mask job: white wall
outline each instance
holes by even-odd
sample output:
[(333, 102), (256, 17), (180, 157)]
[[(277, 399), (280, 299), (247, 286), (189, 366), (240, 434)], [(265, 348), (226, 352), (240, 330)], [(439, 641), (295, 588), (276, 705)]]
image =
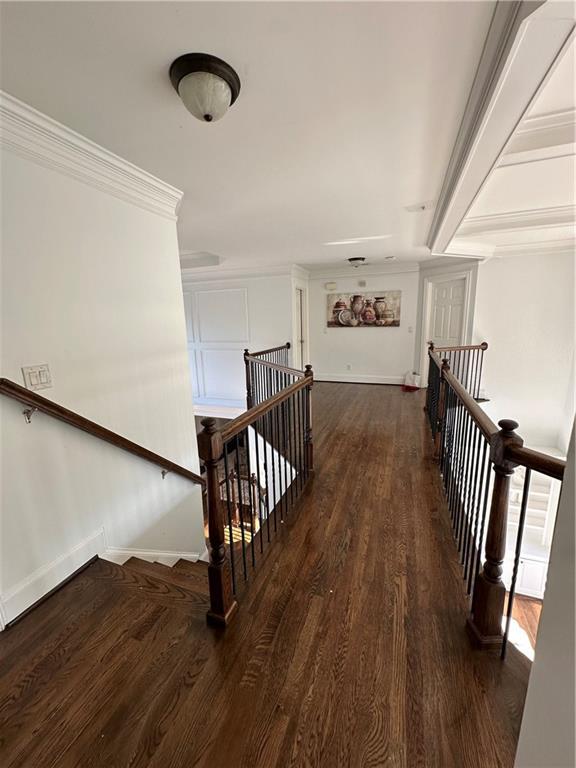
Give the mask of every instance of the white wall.
[(189, 356), (195, 401), (202, 404), (245, 407), (246, 401), (245, 376), (243, 353), (245, 348), (255, 351), (281, 345), (293, 339), (292, 312), (293, 297), (292, 278), (290, 274), (226, 279), (196, 279), (186, 272), (182, 278), (186, 311)]
[[(2, 151), (2, 376), (22, 384), (21, 366), (48, 362), (55, 385), (39, 393), (192, 470), (199, 471), (189, 374), (175, 222), (71, 177), (7, 151)], [(39, 413), (33, 416), (32, 424), (26, 424), (19, 403), (0, 397), (2, 494), (1, 499), (1, 587), (4, 622), (14, 617), (90, 557), (107, 549), (202, 552), (204, 545), (201, 503), (198, 486), (170, 474), (163, 481), (158, 468)]]
[(570, 768), (576, 764), (575, 745), (575, 597), (575, 544), (574, 513), (576, 504), (574, 467), (575, 457), (573, 432), (568, 455), (567, 468), (562, 490), (554, 534), (547, 583), (535, 652), (535, 658), (530, 678), (515, 764), (516, 768)]
[(519, 432), (529, 445), (565, 448), (567, 431), (574, 415), (572, 393), (574, 386), (573, 370), (574, 350), (574, 257), (569, 254), (541, 254), (492, 259), (479, 266), (474, 327), (474, 342), (488, 341), (489, 347), (484, 358), (483, 385), (490, 402), (486, 404), (486, 410), (492, 419), (512, 418), (519, 422)]
[[(341, 273), (324, 273), (320, 276), (311, 276), (309, 286), (310, 356), (316, 378), (320, 380), (394, 384), (403, 384), (405, 373), (413, 370), (415, 332), (418, 294), (418, 275), (417, 266), (407, 265), (375, 274), (360, 270), (344, 277)], [(331, 293), (376, 293), (391, 290), (402, 290), (400, 327), (336, 328), (327, 328), (327, 295)], [(325, 282), (336, 282), (336, 290), (326, 290)], [(360, 280), (366, 280), (366, 287), (357, 286)]]

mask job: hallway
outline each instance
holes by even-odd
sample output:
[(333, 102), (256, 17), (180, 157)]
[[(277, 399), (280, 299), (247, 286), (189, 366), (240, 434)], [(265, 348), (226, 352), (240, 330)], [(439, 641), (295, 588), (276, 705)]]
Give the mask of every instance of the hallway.
[(7, 768), (127, 766), (239, 768), (340, 767), (512, 768), (529, 670), (527, 662), (511, 647), (506, 661), (471, 649), (464, 628), (466, 612), (461, 573), (443, 500), (421, 396), (392, 386), (315, 383), (314, 388), (315, 479), (301, 505), (241, 601), (236, 619), (224, 634), (205, 627), (206, 592), (197, 575), (183, 571), (162, 580), (98, 561), (0, 637), (0, 762)]

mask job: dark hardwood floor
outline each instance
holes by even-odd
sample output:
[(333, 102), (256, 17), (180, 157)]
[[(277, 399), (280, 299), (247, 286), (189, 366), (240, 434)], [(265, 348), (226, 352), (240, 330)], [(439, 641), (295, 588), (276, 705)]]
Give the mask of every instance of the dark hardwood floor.
[(314, 393), (316, 477), (297, 514), (283, 527), (277, 546), (243, 597), (237, 619), (225, 633), (206, 627), (207, 590), (202, 564), (179, 563), (175, 568), (132, 561), (121, 567), (99, 560), (0, 637), (0, 764), (5, 768), (80, 768), (146, 766), (157, 768), (244, 768), (365, 767), (512, 768), (529, 669), (527, 662), (512, 647), (504, 664), (495, 656), (470, 649), (464, 626), (466, 615), (461, 576), (419, 394), (403, 393), (399, 387), (316, 383)]

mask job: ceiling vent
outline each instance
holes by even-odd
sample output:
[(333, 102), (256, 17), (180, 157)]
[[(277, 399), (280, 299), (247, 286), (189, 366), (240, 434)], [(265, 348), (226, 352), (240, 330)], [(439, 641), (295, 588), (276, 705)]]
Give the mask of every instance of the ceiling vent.
[(365, 265), (366, 260), (365, 257), (351, 257), (347, 259), (349, 263), (353, 268), (358, 268)]

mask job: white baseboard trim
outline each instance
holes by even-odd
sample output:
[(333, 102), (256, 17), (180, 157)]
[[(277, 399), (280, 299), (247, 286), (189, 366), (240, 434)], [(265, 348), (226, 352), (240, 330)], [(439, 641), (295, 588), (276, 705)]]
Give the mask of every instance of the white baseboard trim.
[(349, 373), (323, 373), (314, 371), (314, 381), (350, 383), (383, 384), (396, 385), (402, 385), (404, 382), (404, 376), (390, 376), (368, 375)]
[(133, 556), (152, 562), (158, 562), (171, 567), (180, 559), (186, 559), (192, 562), (198, 561), (202, 553), (185, 551), (174, 551), (146, 550), (129, 548), (125, 549), (107, 546), (105, 530), (101, 528), (75, 546), (73, 549), (38, 569), (0, 596), (0, 632), (14, 619), (64, 581), (91, 559), (97, 555), (121, 565)]
[(101, 554), (103, 558), (121, 565), (133, 556), (149, 562), (157, 562), (171, 567), (180, 559), (185, 559), (196, 563), (200, 557), (200, 553), (196, 552), (180, 551), (171, 551), (147, 550), (128, 548), (107, 547)]
[(104, 551), (104, 530), (101, 528), (79, 543), (71, 550), (38, 569), (4, 593), (0, 598), (0, 624), (2, 629), (11, 621), (66, 579), (89, 560)]

